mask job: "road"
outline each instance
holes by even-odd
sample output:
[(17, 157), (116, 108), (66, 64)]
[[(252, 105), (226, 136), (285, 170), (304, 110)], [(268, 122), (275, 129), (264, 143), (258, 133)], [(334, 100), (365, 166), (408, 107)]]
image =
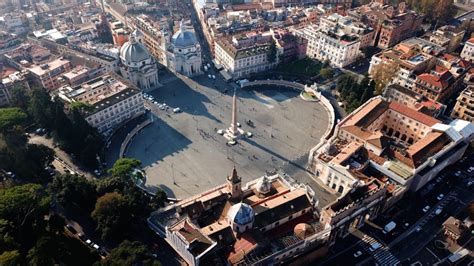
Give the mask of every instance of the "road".
[(68, 171), (73, 174), (76, 173), (84, 176), (89, 179), (95, 179), (96, 177), (90, 172), (83, 167), (81, 167), (78, 163), (74, 162), (74, 160), (70, 155), (54, 145), (53, 140), (44, 136), (37, 135), (30, 132), (29, 137), (29, 143), (36, 144), (41, 144), (47, 146), (55, 151), (55, 158), (52, 164), (56, 169), (60, 173), (64, 174)]
[[(406, 197), (397, 203), (393, 210), (386, 213), (373, 222), (368, 223), (358, 231), (353, 232), (346, 238), (331, 248), (331, 253), (320, 263), (324, 265), (372, 265), (376, 262), (380, 265), (393, 265), (407, 261), (421, 251), (440, 231), (443, 223), (448, 216), (458, 214), (470, 202), (474, 200), (474, 194), (472, 190), (466, 189), (466, 183), (471, 176), (466, 170), (473, 159), (472, 155), (465, 159), (463, 163), (459, 162), (440, 173), (439, 177), (429, 183), (412, 197)], [(398, 226), (389, 234), (383, 234), (382, 229), (388, 222), (394, 220)], [(381, 248), (375, 252), (370, 252), (367, 248), (376, 241), (381, 244)], [(426, 213), (421, 210), (427, 205), (432, 208)], [(461, 171), (461, 175), (458, 179), (454, 177), (456, 171)], [(438, 215), (435, 214), (437, 208), (441, 208), (442, 212)], [(356, 258), (354, 256), (359, 250), (362, 254)], [(440, 194), (444, 195), (443, 199), (438, 199)]]

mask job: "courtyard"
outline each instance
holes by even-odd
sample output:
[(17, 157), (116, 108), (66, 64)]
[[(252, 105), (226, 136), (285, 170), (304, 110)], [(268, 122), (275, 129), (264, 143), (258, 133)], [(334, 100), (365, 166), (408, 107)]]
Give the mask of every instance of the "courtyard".
[[(220, 79), (213, 80), (204, 75), (193, 79), (183, 77), (167, 79), (163, 87), (151, 93), (159, 103), (166, 103), (169, 108), (163, 111), (155, 104), (147, 101), (147, 105), (152, 111), (148, 114), (153, 117), (153, 123), (138, 133), (130, 144), (125, 156), (140, 159), (147, 174), (146, 188), (152, 191), (157, 187), (166, 191), (169, 197), (181, 199), (194, 195), (224, 183), (231, 170), (235, 166), (244, 183), (257, 178), (268, 172), (283, 171), (298, 181), (312, 186), (320, 199), (320, 207), (331, 201), (336, 197), (318, 186), (305, 170), (309, 150), (317, 144), (328, 127), (328, 114), (322, 105), (316, 102), (305, 102), (298, 96), (299, 92), (287, 88), (277, 87), (257, 87), (250, 89), (238, 89), (238, 114), (237, 119), (244, 131), (250, 131), (253, 137), (240, 139), (235, 146), (226, 144), (226, 139), (216, 131), (230, 127), (233, 89)], [(172, 110), (178, 106), (182, 111), (175, 114)]]

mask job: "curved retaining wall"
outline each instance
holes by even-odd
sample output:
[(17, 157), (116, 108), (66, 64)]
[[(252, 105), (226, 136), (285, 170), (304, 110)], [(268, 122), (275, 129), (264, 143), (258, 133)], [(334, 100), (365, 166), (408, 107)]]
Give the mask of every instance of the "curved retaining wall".
[(146, 121), (138, 125), (129, 133), (128, 134), (124, 141), (123, 141), (120, 149), (119, 158), (123, 158), (127, 148), (130, 142), (136, 134), (142, 130), (144, 128), (152, 123), (152, 121), (148, 119)]
[(314, 154), (321, 146), (325, 144), (325, 140), (330, 136), (332, 131), (335, 126), (336, 120), (335, 112), (334, 108), (328, 99), (321, 94), (321, 93), (316, 91), (314, 87), (307, 86), (301, 83), (293, 82), (282, 80), (257, 80), (255, 81), (250, 81), (245, 83), (240, 87), (244, 88), (254, 86), (268, 85), (281, 86), (287, 87), (301, 91), (308, 91), (313, 92), (315, 96), (319, 99), (321, 103), (328, 113), (329, 115), (329, 125), (326, 131), (321, 138), (319, 143), (314, 147), (310, 150), (308, 158), (308, 168), (312, 163)]

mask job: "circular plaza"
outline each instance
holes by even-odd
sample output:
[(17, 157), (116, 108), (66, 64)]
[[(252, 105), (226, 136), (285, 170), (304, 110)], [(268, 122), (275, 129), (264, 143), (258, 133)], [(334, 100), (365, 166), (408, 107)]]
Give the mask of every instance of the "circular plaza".
[[(158, 187), (166, 191), (169, 197), (178, 198), (185, 198), (222, 184), (234, 165), (237, 169), (244, 183), (257, 178), (268, 172), (281, 170), (303, 183), (314, 182), (305, 170), (309, 150), (316, 145), (329, 127), (329, 116), (325, 108), (318, 102), (306, 102), (299, 97), (299, 92), (285, 87), (269, 86), (261, 86), (241, 89), (237, 90), (237, 119), (243, 131), (252, 133), (251, 137), (242, 138), (234, 145), (227, 144), (227, 140), (218, 131), (229, 127), (232, 119), (232, 99), (233, 91), (228, 84), (218, 79), (213, 80), (204, 75), (193, 79), (182, 77), (171, 77), (163, 81), (164, 86), (151, 93), (159, 105), (147, 102), (153, 122), (134, 137), (129, 145), (125, 156), (140, 159), (147, 175), (146, 186), (151, 192)], [(168, 108), (159, 108), (164, 102)], [(173, 112), (174, 108), (179, 108), (180, 112)]]

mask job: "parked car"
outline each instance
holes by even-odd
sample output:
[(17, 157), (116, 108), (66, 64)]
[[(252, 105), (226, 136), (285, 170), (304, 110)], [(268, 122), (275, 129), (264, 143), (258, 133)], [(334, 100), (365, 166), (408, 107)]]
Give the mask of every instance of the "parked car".
[(174, 113), (178, 113), (182, 111), (181, 110), (178, 106), (177, 108), (174, 108), (173, 111)]
[(362, 252), (360, 251), (358, 251), (356, 252), (352, 255), (356, 258), (361, 256), (362, 254)]
[(425, 213), (428, 212), (430, 210), (430, 206), (426, 205), (428, 206), (426, 206), (421, 210)]
[(66, 227), (71, 233), (76, 234), (77, 234), (77, 230), (72, 226), (74, 225), (68, 224), (67, 223)]
[(440, 200), (444, 198), (444, 194), (440, 194), (437, 196), (437, 200)]
[(438, 208), (435, 210), (435, 214), (437, 215), (441, 214), (442, 210), (442, 208)]
[(381, 247), (381, 244), (377, 242), (373, 243), (369, 248), (369, 249), (372, 253), (373, 252), (377, 250)]

